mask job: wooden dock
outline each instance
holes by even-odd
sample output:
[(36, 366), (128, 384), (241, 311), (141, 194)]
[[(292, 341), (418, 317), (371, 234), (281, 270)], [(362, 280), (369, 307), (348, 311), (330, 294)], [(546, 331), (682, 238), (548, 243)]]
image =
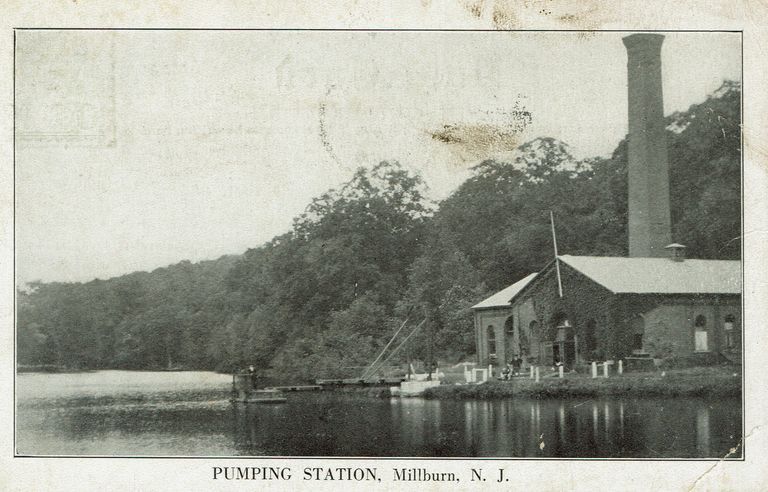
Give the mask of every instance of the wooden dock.
[(336, 386), (344, 384), (342, 379), (316, 379), (316, 384), (322, 387), (323, 386)]
[(318, 391), (322, 389), (322, 386), (318, 384), (314, 385), (304, 385), (282, 386), (271, 386), (264, 389), (270, 390), (274, 390), (286, 392), (291, 391)]
[(394, 384), (399, 384), (405, 379), (401, 377), (387, 377), (389, 378), (367, 379), (366, 380), (353, 378), (345, 379), (320, 379), (316, 380), (316, 385), (322, 387), (355, 386), (390, 386)]

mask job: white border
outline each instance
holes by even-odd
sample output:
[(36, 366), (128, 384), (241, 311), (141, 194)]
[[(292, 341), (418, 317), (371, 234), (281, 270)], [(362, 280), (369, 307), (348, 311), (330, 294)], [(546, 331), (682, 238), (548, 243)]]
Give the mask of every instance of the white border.
[[(224, 489), (273, 490), (361, 488), (381, 490), (399, 490), (403, 484), (387, 481), (369, 486), (353, 482), (301, 482), (299, 470), (305, 466), (342, 466), (341, 460), (181, 459), (68, 458), (64, 459), (14, 458), (12, 447), (13, 381), (12, 156), (13, 27), (260, 28), (610, 29), (623, 30), (649, 29), (744, 30), (744, 250), (746, 335), (745, 367), (749, 368), (746, 378), (745, 462), (691, 461), (466, 461), (460, 460), (378, 461), (375, 465), (384, 470), (399, 466), (426, 466), (435, 471), (455, 470), (465, 476), (470, 467), (504, 468), (515, 477), (514, 485), (531, 490), (762, 490), (768, 482), (768, 469), (762, 458), (766, 450), (766, 392), (768, 377), (762, 368), (767, 340), (764, 320), (768, 319), (768, 290), (765, 278), (768, 237), (766, 198), (768, 187), (768, 115), (766, 81), (768, 34), (765, 27), (768, 9), (763, 2), (718, 0), (665, 2), (654, 0), (643, 1), (469, 0), (436, 1), (422, 0), (313, 2), (308, 0), (290, 2), (283, 0), (207, 2), (196, 0), (109, 2), (105, 0), (72, 0), (25, 2), (11, 0), (0, 6), (0, 218), (0, 306), (2, 362), (0, 372), (0, 408), (0, 490), (209, 490)], [(224, 482), (212, 480), (212, 466), (274, 466), (279, 463), (294, 468), (294, 479), (288, 482)], [(454, 490), (497, 488), (490, 482), (480, 484), (464, 481), (458, 486), (442, 484)], [(343, 466), (372, 466), (373, 460), (343, 460)], [(422, 483), (408, 487), (415, 490), (434, 490), (436, 484)]]

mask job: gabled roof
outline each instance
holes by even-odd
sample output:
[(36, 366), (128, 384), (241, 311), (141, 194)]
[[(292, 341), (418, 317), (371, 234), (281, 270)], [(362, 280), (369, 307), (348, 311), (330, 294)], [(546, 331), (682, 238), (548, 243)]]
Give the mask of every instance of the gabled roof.
[(687, 259), (683, 261), (674, 261), (668, 258), (642, 258), (579, 256), (562, 255), (558, 259), (614, 293), (661, 294), (741, 294), (741, 261)]
[(510, 306), (510, 300), (536, 277), (537, 273), (532, 273), (515, 283), (496, 293), (477, 304), (471, 307), (473, 309), (477, 309), (501, 307), (506, 307)]

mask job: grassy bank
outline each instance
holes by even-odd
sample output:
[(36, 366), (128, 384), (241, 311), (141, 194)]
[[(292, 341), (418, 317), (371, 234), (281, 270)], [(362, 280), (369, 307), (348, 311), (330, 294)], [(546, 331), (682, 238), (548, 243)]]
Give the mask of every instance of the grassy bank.
[(631, 373), (603, 378), (592, 379), (589, 375), (568, 374), (563, 379), (547, 376), (538, 383), (526, 377), (515, 378), (511, 381), (491, 381), (476, 385), (443, 385), (427, 390), (424, 397), (432, 399), (495, 399), (516, 397), (537, 398), (577, 398), (607, 396), (656, 396), (663, 397), (686, 396), (701, 396), (736, 397), (741, 394), (741, 368), (727, 366), (671, 370), (665, 372)]

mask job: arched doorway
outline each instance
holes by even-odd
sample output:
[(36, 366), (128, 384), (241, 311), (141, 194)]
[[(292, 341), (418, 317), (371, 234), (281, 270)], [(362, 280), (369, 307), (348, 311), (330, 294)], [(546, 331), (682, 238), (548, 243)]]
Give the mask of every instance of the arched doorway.
[(632, 354), (644, 354), (645, 318), (639, 314), (631, 319), (630, 324), (632, 332)]
[(571, 324), (565, 313), (557, 313), (552, 320), (552, 326), (554, 330), (554, 339), (552, 345), (552, 364), (562, 363), (566, 366), (574, 366), (576, 359), (576, 351), (573, 326)]

